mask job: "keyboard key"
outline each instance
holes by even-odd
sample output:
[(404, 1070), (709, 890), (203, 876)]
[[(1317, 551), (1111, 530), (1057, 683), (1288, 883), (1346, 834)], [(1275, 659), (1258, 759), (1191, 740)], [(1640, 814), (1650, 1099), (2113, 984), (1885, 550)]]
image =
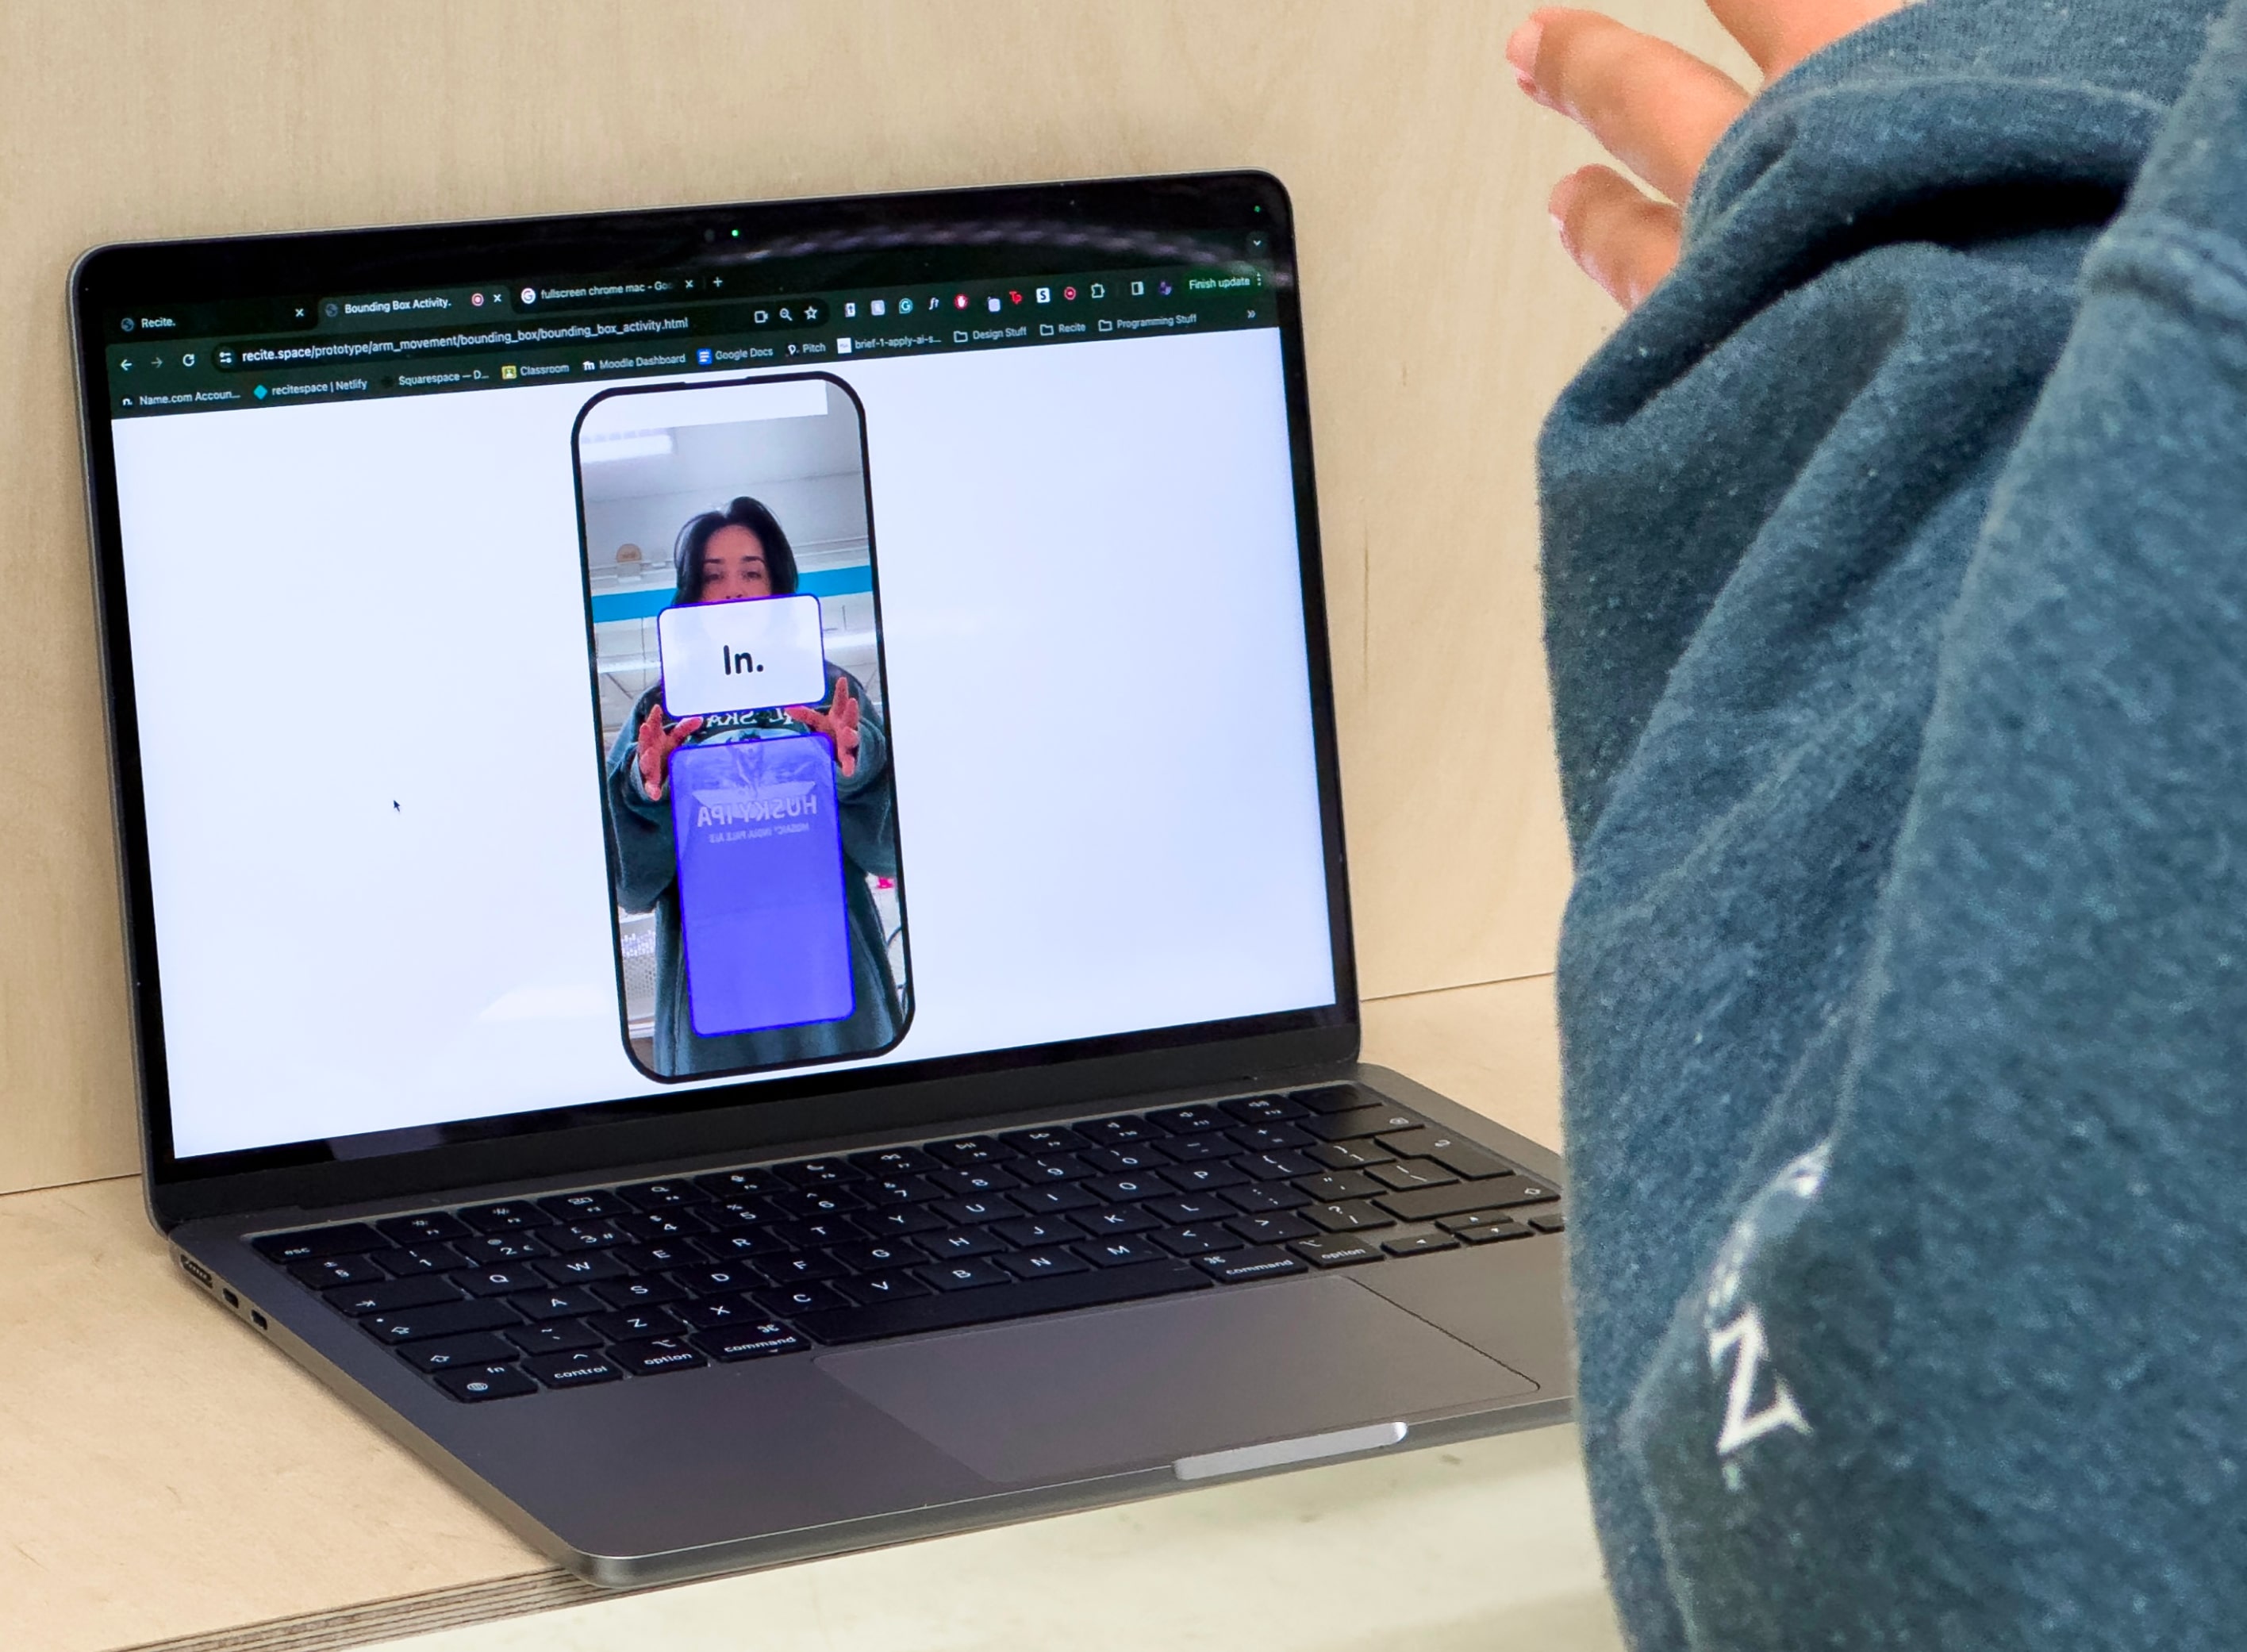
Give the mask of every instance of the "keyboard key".
[(860, 1243), (836, 1246), (829, 1253), (838, 1262), (855, 1273), (882, 1273), (919, 1264), (927, 1259), (916, 1246), (903, 1241)]
[(471, 1295), (494, 1297), (543, 1288), (555, 1283), (530, 1262), (461, 1270), (446, 1277), (443, 1282)]
[(522, 1362), (524, 1369), (547, 1387), (556, 1389), (576, 1386), (588, 1386), (622, 1379), (623, 1369), (605, 1353), (590, 1348), (570, 1352), (545, 1354), (529, 1356)]
[(570, 1260), (595, 1260), (611, 1258), (629, 1272), (637, 1273), (663, 1272), (682, 1267), (699, 1266), (713, 1259), (717, 1240), (707, 1238), (700, 1242), (676, 1240), (652, 1246), (628, 1246), (607, 1252), (585, 1254)]
[(1133, 1236), (1087, 1241), (1071, 1247), (1080, 1255), (1103, 1267), (1113, 1267), (1167, 1259), (1170, 1253), (1147, 1238)]
[(408, 1345), (397, 1349), (398, 1355), (419, 1369), (429, 1373), (472, 1365), (503, 1362), (516, 1359), (519, 1351), (498, 1336), (488, 1333), (475, 1334)]
[(848, 1296), (832, 1286), (823, 1283), (810, 1283), (787, 1289), (771, 1289), (752, 1294), (752, 1300), (768, 1314), (784, 1318), (804, 1313), (855, 1306)]
[(536, 1270), (549, 1281), (559, 1285), (587, 1284), (631, 1276), (634, 1270), (620, 1259), (618, 1253), (613, 1250), (572, 1254), (535, 1263)]
[(629, 1236), (614, 1224), (604, 1221), (585, 1221), (569, 1225), (542, 1230), (541, 1237), (557, 1253), (607, 1248), (627, 1244)]
[(1458, 1248), (1460, 1241), (1455, 1235), (1441, 1232), (1422, 1232), (1384, 1239), (1382, 1242), (1383, 1251), (1393, 1256), (1408, 1256)]
[(1229, 1131), (1209, 1131), (1198, 1134), (1167, 1137), (1162, 1143), (1162, 1150), (1173, 1162), (1189, 1162), (1233, 1157), (1242, 1150)]
[(1072, 1219), (1096, 1239), (1142, 1232), (1160, 1225), (1157, 1219), (1134, 1205), (1116, 1208), (1090, 1210), (1076, 1213)]
[(1532, 1213), (1527, 1219), (1527, 1225), (1540, 1233), (1556, 1234), (1566, 1231), (1565, 1212), (1556, 1210), (1550, 1212)]
[(1021, 1155), (1035, 1157), (1077, 1153), (1088, 1145), (1086, 1140), (1075, 1130), (1062, 1125), (1005, 1132), (1000, 1136), (1001, 1143)]
[(1156, 1241), (1174, 1254), (1190, 1257), (1241, 1248), (1242, 1241), (1219, 1224), (1212, 1222), (1160, 1231), (1152, 1236)]
[(766, 1202), (784, 1219), (797, 1220), (817, 1220), (865, 1208), (864, 1202), (849, 1188), (826, 1187), (813, 1189), (786, 1189), (770, 1195)]
[(1242, 1211), (1257, 1212), (1298, 1210), (1313, 1202), (1310, 1196), (1288, 1182), (1265, 1182), (1224, 1189), (1223, 1197)]
[(1116, 1176), (1151, 1171), (1171, 1161), (1170, 1156), (1151, 1141), (1111, 1148), (1090, 1148), (1082, 1155), (1083, 1162), (1103, 1175)]
[(743, 1295), (711, 1295), (696, 1300), (673, 1305), (665, 1310), (694, 1331), (705, 1331), (724, 1329), (764, 1318)]
[(502, 1333), (508, 1341), (529, 1354), (567, 1352), (599, 1347), (604, 1339), (580, 1321), (562, 1321), (510, 1328)]
[(680, 1270), (669, 1277), (696, 1297), (728, 1296), (761, 1287), (767, 1282), (748, 1265), (721, 1265)]
[(821, 1251), (759, 1259), (753, 1266), (770, 1285), (786, 1287), (843, 1276), (849, 1271), (843, 1265)]
[(680, 1321), (663, 1307), (647, 1307), (596, 1314), (584, 1321), (585, 1328), (609, 1342), (622, 1342), (679, 1333), (684, 1328)]
[(1185, 1193), (1212, 1192), (1224, 1188), (1243, 1184), (1251, 1179), (1228, 1161), (1216, 1160), (1195, 1164), (1173, 1164), (1160, 1171), (1163, 1178)]
[(844, 1295), (862, 1304), (901, 1300), (930, 1294), (931, 1287), (910, 1274), (899, 1271), (857, 1275), (836, 1287)]
[(1014, 1218), (1024, 1214), (1023, 1209), (1003, 1196), (995, 1194), (976, 1198), (941, 1200), (931, 1207), (955, 1225), (969, 1226)]
[(1397, 1160), (1390, 1164), (1373, 1167), (1365, 1173), (1392, 1189), (1404, 1191), (1423, 1187), (1445, 1186), (1455, 1184), (1458, 1178), (1432, 1159)]
[(1304, 1150), (1304, 1155), (1329, 1170), (1346, 1170), (1361, 1169), (1389, 1162), (1394, 1156), (1372, 1138), (1344, 1142), (1315, 1143)]
[(468, 1265), (468, 1259), (453, 1246), (436, 1244), (373, 1252), (367, 1259), (394, 1277), (405, 1277), (451, 1272)]
[(1235, 1127), (1231, 1135), (1247, 1151), (1262, 1153), (1291, 1152), (1315, 1143), (1316, 1138), (1299, 1128), (1283, 1124), (1260, 1124)]
[(1252, 1246), (1272, 1246), (1316, 1237), (1321, 1232), (1315, 1225), (1294, 1214), (1278, 1213), (1240, 1216), (1227, 1219), (1226, 1225)]
[(796, 1320), (796, 1328), (813, 1340), (833, 1346), (1155, 1296), (1198, 1288), (1215, 1288), (1214, 1282), (1189, 1262), (1166, 1259), (1128, 1267), (1097, 1269), (1079, 1274), (939, 1294), (933, 1296), (803, 1315)]
[(441, 1303), (389, 1314), (378, 1314), (359, 1321), (360, 1326), (379, 1340), (390, 1344), (410, 1343), (480, 1331), (495, 1330), (522, 1323), (522, 1318), (502, 1301), (495, 1300), (469, 1300)]
[(850, 1156), (849, 1162), (878, 1180), (893, 1180), (919, 1177), (938, 1164), (939, 1161), (918, 1148), (905, 1147), (860, 1153)]
[(1390, 1214), (1365, 1200), (1315, 1205), (1307, 1207), (1301, 1214), (1329, 1232), (1343, 1232), (1395, 1225)]
[(743, 1197), (719, 1199), (694, 1207), (693, 1213), (707, 1230), (723, 1232), (762, 1227), (781, 1222), (782, 1215), (762, 1198)]
[(772, 1229), (752, 1230), (706, 1236), (695, 1243), (697, 1250), (720, 1264), (738, 1264), (754, 1259), (788, 1254), (793, 1247), (782, 1225)]
[(1323, 1173), (1317, 1163), (1299, 1153), (1285, 1150), (1260, 1152), (1240, 1157), (1230, 1161), (1233, 1166), (1250, 1181), (1260, 1182), (1281, 1181), (1297, 1177)]
[(851, 1219), (837, 1217), (814, 1222), (786, 1224), (772, 1231), (778, 1236), (787, 1240), (790, 1248), (796, 1251), (829, 1250), (842, 1245), (864, 1242), (867, 1232)]
[(1449, 1132), (1432, 1127), (1417, 1129), (1381, 1137), (1379, 1144), (1403, 1158), (1431, 1158), (1458, 1177), (1474, 1180), (1513, 1174), (1517, 1168), (1486, 1149)]
[(657, 1212), (708, 1203), (708, 1196), (689, 1181), (682, 1179), (651, 1182), (627, 1186), (618, 1190), (620, 1196), (635, 1208), (647, 1212)]
[(1080, 1258), (1063, 1250), (1042, 1249), (1004, 1254), (996, 1259), (1001, 1266), (1019, 1279), (1028, 1280), (1085, 1272), (1090, 1265)]
[(685, 1300), (687, 1291), (662, 1276), (643, 1276), (636, 1278), (600, 1281), (591, 1287), (592, 1294), (612, 1308), (636, 1308), (658, 1306)]
[(1034, 1214), (1051, 1214), (1096, 1206), (1102, 1201), (1081, 1184), (1069, 1183), (1018, 1189), (1007, 1196), (1025, 1211)]
[(693, 1345), (714, 1359), (727, 1362), (808, 1350), (809, 1344), (784, 1324), (770, 1320), (700, 1335), (690, 1339)]
[(1308, 1107), (1315, 1113), (1324, 1115), (1342, 1113), (1380, 1103), (1381, 1098), (1356, 1085), (1346, 1082), (1287, 1092), (1289, 1098)]
[(914, 1205), (877, 1210), (861, 1217), (858, 1224), (877, 1239), (897, 1239), (944, 1228), (946, 1225), (941, 1217), (922, 1206)]
[(1388, 1191), (1363, 1171), (1340, 1171), (1301, 1178), (1296, 1184), (1300, 1190), (1311, 1196), (1315, 1202), (1335, 1203), (1366, 1198)]
[(698, 1212), (681, 1208), (656, 1212), (629, 1212), (612, 1219), (612, 1225), (632, 1240), (640, 1243), (659, 1243), (711, 1232), (710, 1226), (700, 1219)]
[(1237, 1208), (1223, 1197), (1212, 1195), (1152, 1200), (1141, 1207), (1166, 1224), (1174, 1225), (1227, 1219), (1238, 1213)]
[(1192, 1134), (1224, 1129), (1232, 1120), (1212, 1105), (1205, 1102), (1154, 1110), (1148, 1116), (1162, 1124), (1166, 1130), (1174, 1134)]
[(1130, 1175), (1101, 1178), (1084, 1184), (1096, 1198), (1111, 1204), (1124, 1204), (1144, 1198), (1167, 1196), (1177, 1191), (1170, 1183), (1149, 1171)]
[(492, 1234), (527, 1231), (550, 1225), (551, 1219), (534, 1204), (525, 1201), (500, 1203), (468, 1208), (459, 1212), (460, 1219), (478, 1233)]
[(473, 1403), (538, 1392), (538, 1385), (511, 1364), (496, 1363), (441, 1371), (435, 1375), (436, 1382), (454, 1399)]
[(1506, 1220), (1493, 1225), (1457, 1231), (1454, 1236), (1464, 1243), (1476, 1245), (1533, 1237), (1533, 1230), (1526, 1225), (1516, 1221)]
[(992, 1165), (979, 1165), (963, 1168), (941, 1170), (931, 1173), (929, 1178), (947, 1193), (962, 1198), (994, 1192), (1021, 1186), (1020, 1179), (1004, 1169)]
[(983, 1259), (971, 1259), (917, 1269), (917, 1276), (942, 1292), (960, 1291), (1008, 1283), (1014, 1277), (994, 1261)]
[(1022, 1219), (994, 1224), (993, 1231), (1008, 1244), (1026, 1250), (1073, 1242), (1085, 1237), (1085, 1230), (1061, 1215)]
[(373, 1225), (395, 1246), (407, 1248), (426, 1244), (441, 1243), (467, 1236), (470, 1230), (455, 1217), (439, 1211), (386, 1219)]
[(1197, 1264), (1212, 1276), (1226, 1282), (1240, 1282), (1308, 1271), (1305, 1262), (1283, 1250), (1267, 1246), (1219, 1253), (1205, 1253), (1196, 1259)]
[(695, 1186), (721, 1201), (741, 1197), (758, 1198), (783, 1190), (788, 1184), (767, 1168), (749, 1168), (703, 1175), (692, 1178)]
[(1012, 1162), (1008, 1168), (1024, 1184), (1032, 1186), (1074, 1182), (1089, 1177), (1093, 1173), (1091, 1166), (1083, 1158), (1072, 1154), (1051, 1154), (1038, 1157), (1021, 1158)]
[(950, 1141), (927, 1143), (926, 1151), (946, 1166), (960, 1167), (994, 1164), (1014, 1156), (1013, 1150), (994, 1137), (979, 1136), (957, 1138)]
[(636, 1376), (652, 1376), (707, 1365), (708, 1360), (682, 1338), (666, 1336), (618, 1344), (609, 1351), (611, 1357)]
[(924, 1175), (912, 1175), (857, 1184), (854, 1190), (867, 1205), (878, 1209), (889, 1206), (910, 1205), (939, 1198), (945, 1191)]
[(488, 1235), (458, 1242), (453, 1247), (461, 1253), (468, 1266), (487, 1266), (546, 1257), (553, 1253), (535, 1232), (512, 1232)]
[(1382, 1260), (1383, 1255), (1376, 1245), (1368, 1240), (1342, 1234), (1330, 1234), (1295, 1242), (1288, 1247), (1295, 1253), (1322, 1268)]
[(1168, 1134), (1164, 1128), (1146, 1118), (1132, 1116), (1122, 1116), (1089, 1123), (1082, 1123), (1074, 1127), (1087, 1141), (1097, 1146), (1119, 1147), (1136, 1143), (1158, 1139)]
[(1559, 1191), (1525, 1177), (1511, 1177), (1500, 1179), (1459, 1183), (1449, 1186), (1383, 1194), (1376, 1202), (1393, 1214), (1406, 1221), (1421, 1221), (1478, 1209), (1507, 1208), (1559, 1200)]
[(336, 1310), (355, 1318), (379, 1313), (392, 1313), (462, 1300), (461, 1294), (447, 1280), (439, 1277), (382, 1280), (363, 1285), (340, 1287), (323, 1293), (324, 1299)]
[(600, 1221), (632, 1213), (632, 1208), (624, 1198), (604, 1191), (583, 1191), (539, 1198), (536, 1203), (554, 1221), (568, 1224)]
[(1218, 1104), (1222, 1110), (1244, 1124), (1255, 1125), (1283, 1124), (1311, 1116), (1310, 1109), (1302, 1103), (1280, 1096), (1262, 1096), (1227, 1100)]
[(543, 1289), (522, 1293), (504, 1299), (508, 1304), (519, 1311), (525, 1319), (534, 1321), (566, 1318), (575, 1318), (600, 1312), (604, 1305), (589, 1289), (573, 1287), (550, 1287)]
[(377, 1253), (368, 1256), (331, 1257), (290, 1264), (289, 1272), (301, 1283), (315, 1290), (375, 1282), (391, 1277), (386, 1270), (376, 1264)]
[(356, 1223), (257, 1237), (249, 1243), (269, 1259), (283, 1265), (333, 1256), (359, 1255), (386, 1247), (388, 1242), (371, 1226)]
[(919, 1236), (915, 1242), (932, 1258), (939, 1261), (962, 1260), (992, 1253), (1006, 1248), (1003, 1242), (991, 1232), (978, 1229), (949, 1231)]
[(841, 1157), (800, 1161), (778, 1167), (777, 1173), (783, 1181), (797, 1188), (814, 1188), (840, 1185), (866, 1179), (864, 1172)]
[(1505, 1225), (1520, 1225), (1517, 1218), (1506, 1212), (1499, 1210), (1485, 1210), (1446, 1216), (1438, 1219), (1437, 1225), (1442, 1230), (1458, 1233), (1478, 1228)]
[(1400, 1109), (1380, 1104), (1329, 1116), (1315, 1116), (1300, 1122), (1300, 1127), (1321, 1140), (1332, 1141), (1374, 1137), (1383, 1133), (1412, 1129), (1420, 1126), (1424, 1121)]

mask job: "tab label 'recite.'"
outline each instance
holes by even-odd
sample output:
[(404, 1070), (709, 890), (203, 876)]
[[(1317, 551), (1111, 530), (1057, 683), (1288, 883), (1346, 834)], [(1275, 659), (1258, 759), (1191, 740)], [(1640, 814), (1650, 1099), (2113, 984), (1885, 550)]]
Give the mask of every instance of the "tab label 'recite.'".
[(672, 719), (780, 707), (823, 704), (827, 696), (819, 601), (813, 595), (797, 595), (666, 608), (657, 616), (665, 709)]

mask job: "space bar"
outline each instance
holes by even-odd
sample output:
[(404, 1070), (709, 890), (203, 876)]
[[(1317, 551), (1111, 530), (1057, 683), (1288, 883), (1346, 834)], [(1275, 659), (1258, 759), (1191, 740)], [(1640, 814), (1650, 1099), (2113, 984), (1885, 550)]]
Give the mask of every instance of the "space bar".
[(991, 1287), (858, 1307), (830, 1309), (796, 1314), (791, 1322), (808, 1336), (827, 1345), (845, 1344), (1145, 1298), (1212, 1286), (1210, 1277), (1184, 1261), (1169, 1260), (1131, 1265), (1076, 1275)]

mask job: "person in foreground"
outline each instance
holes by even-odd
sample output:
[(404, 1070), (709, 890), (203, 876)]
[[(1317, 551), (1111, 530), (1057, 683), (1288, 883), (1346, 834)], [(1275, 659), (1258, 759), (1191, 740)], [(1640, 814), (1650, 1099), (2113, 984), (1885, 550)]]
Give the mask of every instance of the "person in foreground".
[(1552, 203), (1566, 245), (1632, 313), (1554, 408), (1540, 451), (1548, 652), (1568, 820), (1578, 864), (1560, 961), (1582, 1425), (1602, 1539), (1622, 1619), (1637, 1649), (2237, 1647), (2247, 1639), (2247, 0), (1711, 0), (1771, 81), (1755, 98), (1684, 53), (1587, 11), (1538, 11), (1508, 48), (1525, 91), (1581, 121), (1656, 195), (1604, 168), (1564, 179)]

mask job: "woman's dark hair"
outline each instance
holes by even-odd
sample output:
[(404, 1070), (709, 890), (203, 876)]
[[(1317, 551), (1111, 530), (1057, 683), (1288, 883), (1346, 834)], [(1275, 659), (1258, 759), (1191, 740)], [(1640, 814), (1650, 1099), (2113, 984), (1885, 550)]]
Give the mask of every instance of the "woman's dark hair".
[(674, 552), (678, 602), (686, 605), (702, 601), (702, 555), (711, 536), (728, 525), (746, 528), (756, 536), (762, 550), (774, 595), (795, 594), (799, 578), (794, 552), (786, 534), (768, 508), (755, 498), (736, 496), (723, 512), (707, 512), (690, 520), (679, 533)]

